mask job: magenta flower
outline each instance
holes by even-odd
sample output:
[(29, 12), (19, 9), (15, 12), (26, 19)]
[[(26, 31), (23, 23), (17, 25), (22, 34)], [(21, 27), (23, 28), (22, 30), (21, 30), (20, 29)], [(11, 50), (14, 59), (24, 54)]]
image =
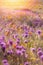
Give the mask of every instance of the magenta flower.
[(12, 50), (8, 50), (7, 53), (7, 55), (9, 55), (13, 53), (13, 51)]
[(2, 61), (3, 65), (9, 65), (8, 61), (5, 59)]
[(11, 46), (13, 43), (13, 41), (11, 40), (9, 42)]
[(24, 40), (24, 43), (28, 43), (28, 40)]
[(38, 30), (38, 34), (41, 34), (41, 30)]
[(43, 49), (39, 47), (37, 50), (39, 51)]
[(17, 55), (22, 55), (22, 52), (20, 50), (16, 50)]
[(20, 50), (23, 52), (21, 53), (25, 53), (26, 50), (24, 49)]
[(39, 36), (41, 34), (41, 30), (37, 30), (36, 32)]
[(23, 47), (18, 45), (17, 44), (16, 49), (22, 49)]
[(9, 62), (5, 59), (1, 61), (3, 62), (1, 63), (5, 63)]
[(35, 52), (36, 50), (36, 48), (31, 48), (31, 51)]
[(42, 50), (41, 50), (37, 52), (38, 57), (39, 56), (43, 55), (43, 54)]
[(24, 65), (29, 65), (29, 62), (25, 62)]
[(6, 46), (3, 45), (2, 47), (2, 51), (5, 52)]
[(8, 63), (4, 63), (3, 65), (10, 65)]
[(4, 45), (5, 47), (6, 43), (5, 42), (1, 42), (0, 45), (3, 46)]
[(16, 42), (18, 45), (20, 43), (20, 39), (18, 38)]
[(43, 62), (43, 55), (41, 55), (40, 58)]
[(17, 38), (18, 36), (18, 34), (16, 34), (12, 37)]

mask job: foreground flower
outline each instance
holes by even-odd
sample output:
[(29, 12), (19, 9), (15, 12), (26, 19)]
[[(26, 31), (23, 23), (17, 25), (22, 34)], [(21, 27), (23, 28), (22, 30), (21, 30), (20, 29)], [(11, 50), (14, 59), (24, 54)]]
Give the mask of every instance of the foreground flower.
[(7, 53), (7, 55), (13, 54), (13, 50), (8, 50)]
[(29, 65), (29, 62), (25, 62), (24, 65)]
[(1, 63), (7, 63), (7, 60), (5, 59), (1, 61), (3, 62)]
[(36, 51), (36, 48), (31, 48), (31, 51), (34, 52)]
[(19, 50), (16, 51), (17, 55), (23, 55), (23, 53)]
[(4, 63), (3, 65), (10, 65), (8, 63)]
[(43, 55), (43, 54), (42, 50), (41, 50), (37, 52), (38, 57), (39, 56)]
[(43, 55), (40, 56), (41, 61), (43, 61)]
[(9, 42), (11, 46), (13, 43), (13, 41), (11, 40)]
[(36, 31), (39, 33), (37, 34), (41, 34), (41, 30)]
[(8, 61), (5, 59), (2, 61), (3, 65), (9, 65)]
[(39, 47), (37, 50), (39, 51), (43, 49)]
[(4, 46), (2, 46), (2, 51), (5, 52), (6, 47)]

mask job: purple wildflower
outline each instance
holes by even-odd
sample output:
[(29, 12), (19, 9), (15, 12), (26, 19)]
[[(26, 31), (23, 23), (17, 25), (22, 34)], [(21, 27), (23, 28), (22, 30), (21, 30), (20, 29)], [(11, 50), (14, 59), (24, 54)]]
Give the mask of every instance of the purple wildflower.
[(21, 53), (25, 53), (25, 49), (20, 50), (23, 52)]
[(17, 44), (21, 43), (20, 42), (20, 39), (17, 39)]
[(10, 65), (7, 63), (3, 63), (3, 65)]
[(9, 55), (13, 53), (13, 51), (12, 50), (8, 50), (7, 53), (7, 55)]
[(17, 38), (18, 36), (18, 34), (16, 34), (12, 37)]
[(17, 55), (22, 55), (22, 52), (20, 50), (16, 50)]
[(1, 46), (5, 45), (4, 46), (7, 44), (5, 42), (1, 42)]
[(23, 35), (26, 37), (28, 37), (28, 34)]
[(24, 43), (28, 43), (28, 40), (24, 40)]
[(16, 45), (16, 49), (22, 49), (23, 47), (18, 45), (17, 47)]
[(39, 51), (43, 49), (39, 47), (37, 50)]
[(41, 34), (41, 30), (37, 30), (36, 32), (39, 36)]
[(7, 60), (5, 59), (2, 61), (3, 65), (9, 65)]
[(25, 62), (24, 65), (29, 65), (29, 62)]
[(1, 63), (7, 63), (7, 60), (5, 59), (1, 61), (3, 62)]
[(9, 42), (11, 46), (13, 44), (14, 43), (10, 40)]
[(2, 51), (5, 52), (6, 47), (3, 45), (2, 47)]
[(41, 50), (37, 52), (38, 57), (39, 56), (43, 55), (43, 52)]
[(41, 32), (41, 30), (38, 30), (38, 34), (42, 33)]
[(36, 48), (31, 48), (31, 51), (35, 52), (36, 50)]
[(43, 62), (43, 55), (41, 55), (40, 58)]

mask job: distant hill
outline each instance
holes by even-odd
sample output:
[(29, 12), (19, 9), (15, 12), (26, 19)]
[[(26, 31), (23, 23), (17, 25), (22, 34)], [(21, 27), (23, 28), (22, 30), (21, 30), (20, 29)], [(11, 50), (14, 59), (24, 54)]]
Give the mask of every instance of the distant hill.
[(0, 16), (5, 16), (9, 15), (14, 16), (19, 15), (17, 16), (22, 15), (28, 15), (29, 17), (38, 18), (42, 18), (43, 20), (43, 13), (38, 13), (40, 12), (33, 11), (29, 9), (12, 9), (14, 10), (8, 9), (4, 9), (0, 8)]

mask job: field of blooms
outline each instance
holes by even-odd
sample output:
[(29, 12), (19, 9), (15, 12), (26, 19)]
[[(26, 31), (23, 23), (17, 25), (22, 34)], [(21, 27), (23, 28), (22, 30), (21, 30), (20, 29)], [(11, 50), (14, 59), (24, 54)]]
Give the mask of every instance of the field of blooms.
[(40, 19), (37, 18), (36, 20), (35, 18), (33, 19), (34, 18), (27, 16), (29, 15), (24, 15), (26, 16), (21, 16), (17, 17), (19, 16), (13, 17), (9, 16), (5, 18), (4, 16), (0, 16), (0, 65), (43, 65), (43, 20), (39, 18)]

